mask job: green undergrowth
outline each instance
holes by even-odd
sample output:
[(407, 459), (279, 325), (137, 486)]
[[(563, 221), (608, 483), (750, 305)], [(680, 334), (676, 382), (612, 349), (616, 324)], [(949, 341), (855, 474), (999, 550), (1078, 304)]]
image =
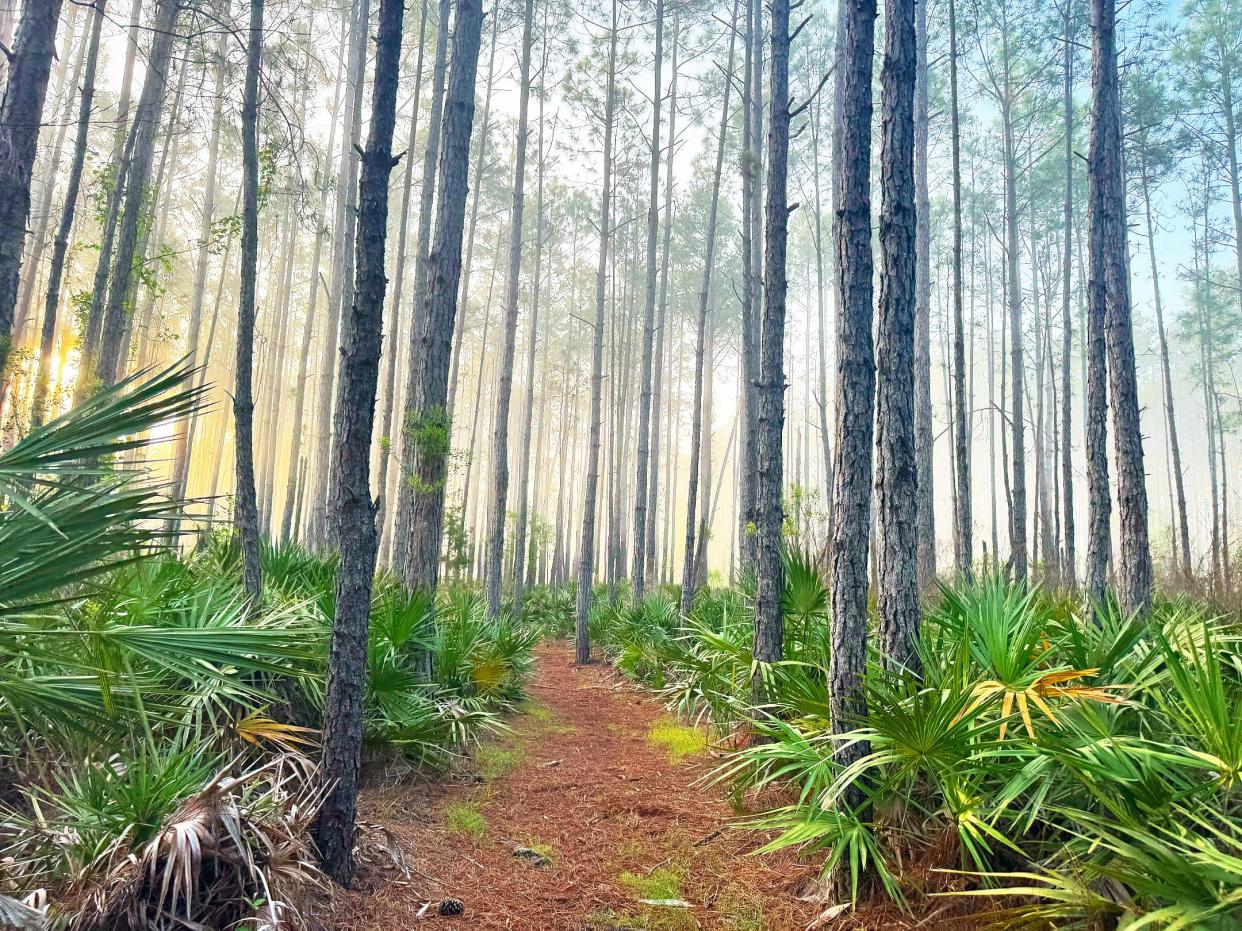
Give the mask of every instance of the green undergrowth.
[[(592, 645), (626, 675), (659, 694), (671, 716), (653, 726), (647, 738), (674, 762), (703, 750), (709, 735), (749, 731), (761, 738), (724, 757), (709, 781), (729, 793), (746, 826), (766, 833), (765, 852), (792, 846), (847, 879), (847, 897), (871, 890), (904, 908), (939, 909), (924, 896), (938, 892), (985, 896), (997, 927), (1066, 927), (1232, 928), (1242, 926), (1242, 623), (1237, 615), (1202, 601), (1158, 596), (1148, 616), (1129, 616), (1110, 604), (986, 577), (927, 596), (918, 641), (919, 670), (894, 668), (879, 652), (878, 620), (872, 608), (866, 637), (867, 661), (861, 685), (867, 716), (838, 727), (830, 716), (831, 626), (829, 594), (813, 558), (791, 553), (786, 559), (783, 660), (755, 665), (753, 593), (750, 585), (699, 592), (688, 617), (680, 616), (675, 589), (654, 590), (637, 606), (597, 591), (591, 614)], [(836, 760), (843, 739), (865, 749), (858, 763), (843, 769)], [(770, 713), (756, 720), (751, 711), (756, 676), (770, 700)]]

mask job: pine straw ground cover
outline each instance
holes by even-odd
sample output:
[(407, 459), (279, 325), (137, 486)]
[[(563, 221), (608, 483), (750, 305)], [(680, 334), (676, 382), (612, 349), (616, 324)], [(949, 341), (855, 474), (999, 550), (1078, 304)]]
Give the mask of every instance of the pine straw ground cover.
[[(702, 754), (685, 753), (657, 702), (604, 666), (576, 668), (566, 644), (541, 645), (527, 713), (512, 719), (512, 731), (499, 746), (484, 749), (475, 775), (451, 785), (400, 785), (366, 792), (360, 817), (384, 826), (405, 856), (408, 879), (375, 855), (354, 891), (336, 897), (331, 924), (341, 928), (405, 928), (417, 919), (426, 902), (451, 897), (464, 901), (466, 912), (462, 919), (435, 918), (428, 923), (480, 929), (537, 929), (555, 931), (622, 929), (719, 929), (725, 931), (802, 928), (815, 915), (816, 907), (797, 899), (796, 890), (817, 867), (790, 854), (748, 857), (763, 838), (727, 827), (736, 818), (725, 792), (695, 784), (704, 771)], [(644, 905), (642, 900), (681, 899), (692, 907)], [(515, 858), (516, 847), (531, 852)]]
[[(958, 900), (932, 900), (913, 918), (886, 904), (866, 905), (817, 924), (825, 906), (798, 897), (813, 885), (821, 862), (788, 851), (752, 857), (765, 837), (733, 828), (739, 813), (725, 789), (703, 786), (702, 776), (712, 768), (705, 740), (674, 725), (656, 700), (606, 666), (574, 667), (570, 646), (558, 642), (541, 644), (524, 714), (511, 719), (511, 730), (501, 742), (481, 748), (470, 774), (459, 779), (375, 787), (364, 793), (360, 818), (377, 827), (364, 843), (364, 867), (354, 891), (335, 894), (324, 925), (335, 928), (400, 929), (412, 926), (561, 931), (791, 931), (812, 926), (829, 929), (975, 928), (964, 912), (975, 906)], [(439, 918), (433, 904), (447, 898), (459, 898), (466, 907), (462, 918)], [(643, 900), (683, 900), (689, 907), (644, 904)]]

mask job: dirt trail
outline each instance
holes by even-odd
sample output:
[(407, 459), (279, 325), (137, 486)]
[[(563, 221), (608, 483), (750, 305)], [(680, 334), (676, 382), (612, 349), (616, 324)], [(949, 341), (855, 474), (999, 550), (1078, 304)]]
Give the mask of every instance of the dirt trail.
[[(364, 871), (357, 890), (338, 899), (333, 925), (342, 928), (392, 929), (410, 927), (426, 902), (454, 896), (466, 904), (463, 918), (433, 918), (419, 923), (477, 929), (540, 929), (544, 931), (602, 931), (628, 929), (779, 931), (804, 927), (815, 911), (793, 893), (814, 867), (789, 855), (749, 856), (761, 839), (728, 826), (736, 818), (723, 791), (695, 784), (709, 761), (688, 731), (670, 727), (658, 703), (604, 666), (575, 667), (566, 644), (541, 645), (527, 712), (511, 719), (512, 732), (480, 751), (476, 773), (462, 780), (371, 790), (363, 796), (361, 818), (387, 827), (407, 858), (409, 877), (373, 865)], [(643, 904), (642, 900), (681, 900), (690, 906)], [(514, 857), (515, 848), (528, 848), (526, 858)], [(653, 734), (666, 736), (667, 746), (654, 742)]]

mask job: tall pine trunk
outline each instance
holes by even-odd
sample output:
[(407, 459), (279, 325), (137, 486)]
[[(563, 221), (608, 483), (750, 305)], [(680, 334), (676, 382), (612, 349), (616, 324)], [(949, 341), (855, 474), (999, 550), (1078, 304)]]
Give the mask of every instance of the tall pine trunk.
[(958, 79), (958, 58), (956, 1), (949, 0), (950, 98), (953, 222), (953, 341), (954, 455), (957, 489), (955, 504), (955, 544), (957, 568), (964, 580), (972, 577), (973, 553), (973, 518), (969, 448), (969, 425), (966, 400), (966, 367), (963, 307), (963, 248), (960, 121)]
[(407, 586), (432, 591), (438, 582), (444, 511), (445, 485), (451, 428), (446, 409), (448, 375), (461, 272), (461, 260), (470, 147), (475, 101), (474, 93), (483, 19), (481, 0), (457, 0), (452, 45), (452, 65), (444, 101), (442, 149), (439, 172), (439, 198), (433, 244), (428, 260), (428, 286), (423, 311), (416, 319), (417, 362), (413, 398), (413, 416), (407, 420), (407, 457), (414, 463), (409, 483), (414, 498), (408, 554), (402, 570)]
[(599, 243), (595, 290), (595, 314), (592, 356), (590, 416), (581, 536), (578, 558), (575, 651), (577, 663), (585, 664), (591, 661), (588, 622), (595, 557), (596, 508), (599, 479), (599, 464), (602, 416), (603, 351), (611, 229), (613, 136), (615, 115), (615, 90), (618, 38), (618, 0), (612, 0), (603, 132), (603, 176), (601, 188)]
[[(510, 241), (505, 320), (503, 329), (499, 379), (493, 437), (493, 464), (491, 509), (485, 560), (485, 593), (489, 617), (499, 616), (503, 571), (504, 533), (509, 491), (509, 420), (519, 303), (525, 205), (525, 169), (529, 135), (530, 74), (533, 39), (534, 0), (525, 0), (520, 71), (520, 91), (510, 229)], [(533, 360), (534, 344), (532, 331), (531, 355)]]
[(242, 112), (243, 183), (240, 285), (233, 406), (235, 462), (234, 521), (242, 552), (244, 582), (248, 594), (256, 603), (261, 595), (261, 577), (258, 516), (253, 453), (253, 404), (252, 372), (256, 309), (256, 284), (258, 255), (259, 171), (258, 139), (259, 91), (262, 52), (264, 0), (251, 0), (247, 60)]
[(881, 79), (881, 207), (879, 233), (881, 267), (877, 333), (877, 393), (876, 397), (878, 526), (880, 645), (885, 660), (898, 668), (918, 668), (919, 590), (919, 534), (920, 528), (919, 483), (923, 480), (916, 451), (916, 403), (920, 403), (916, 352), (917, 256), (914, 99), (918, 56), (915, 23), (915, 0), (885, 0), (885, 53)]
[(1092, 0), (1093, 54), (1093, 87), (1091, 144), (1089, 159), (1090, 207), (1090, 301), (1104, 306), (1093, 308), (1093, 315), (1104, 317), (1113, 418), (1114, 449), (1117, 469), (1117, 497), (1119, 524), (1118, 598), (1123, 611), (1145, 613), (1150, 609), (1152, 568), (1148, 537), (1148, 512), (1129, 291), (1120, 95), (1116, 61), (1114, 0)]
[(649, 151), (649, 180), (647, 212), (645, 282), (638, 418), (631, 570), (632, 595), (635, 605), (643, 600), (646, 584), (646, 544), (648, 496), (647, 490), (650, 448), (653, 368), (658, 277), (657, 256), (659, 225), (659, 183), (662, 104), (661, 92), (664, 34), (664, 0), (655, 0), (654, 85), (652, 99), (652, 121)]
[[(872, 260), (870, 174), (871, 160), (872, 80), (876, 7), (874, 0), (839, 0), (833, 142), (835, 271), (838, 309), (836, 445), (834, 505), (836, 522), (832, 548), (830, 698), (833, 728), (836, 733), (850, 732), (867, 713), (862, 685), (867, 653), (868, 552), (870, 527), (875, 371), (872, 330)], [(865, 745), (841, 744), (835, 756), (845, 766), (866, 755)]]
[(930, 329), (931, 303), (930, 240), (930, 201), (928, 187), (929, 79), (927, 55), (927, 0), (914, 0), (914, 156), (915, 251), (914, 282), (915, 320), (914, 349), (914, 427), (916, 488), (914, 492), (916, 507), (917, 572), (920, 586), (927, 587), (934, 584), (937, 572), (934, 509), (934, 427), (932, 413)]
[(354, 872), (355, 819), (363, 734), (363, 705), (366, 683), (368, 627), (377, 544), (375, 513), (370, 486), (370, 454), (380, 359), (386, 286), (385, 267), (389, 177), (396, 160), (392, 156), (404, 0), (381, 0), (376, 46), (375, 75), (369, 136), (361, 160), (357, 238), (356, 282), (351, 309), (345, 317), (333, 432), (333, 486), (330, 499), (334, 535), (340, 547), (326, 694), (321, 780), (329, 787), (313, 831), (324, 870), (339, 883), (349, 886)]
[(10, 351), (22, 256), (30, 207), (32, 175), (62, 0), (35, 0), (24, 5), (12, 52), (8, 57), (7, 81), (0, 104), (0, 382), (4, 381)]
[[(767, 155), (767, 192), (765, 208), (764, 293), (759, 351), (760, 365), (757, 420), (758, 466), (756, 494), (756, 574), (754, 658), (756, 664), (779, 662), (783, 655), (783, 626), (782, 603), (785, 577), (782, 532), (784, 385), (784, 337), (787, 291), (787, 251), (788, 221), (787, 176), (791, 106), (789, 98), (790, 0), (773, 0), (771, 7), (770, 92), (771, 100)], [(757, 667), (751, 685), (756, 706), (766, 700), (763, 674)]]
[(180, 0), (159, 0), (156, 9), (152, 43), (146, 75), (127, 145), (130, 150), (125, 175), (123, 206), (117, 225), (117, 236), (101, 326), (98, 354), (94, 372), (96, 378), (104, 387), (114, 384), (124, 369), (121, 349), (129, 323), (128, 308), (132, 290), (133, 268), (140, 233), (141, 217), (147, 197), (153, 163), (155, 138), (163, 107), (168, 75), (172, 65), (172, 54)]
[(60, 222), (54, 242), (48, 277), (40, 343), (39, 364), (31, 407), (31, 428), (41, 425), (47, 414), (47, 400), (57, 328), (59, 298), (70, 235), (72, 231), (85, 160), (94, 95), (102, 24), (107, 0), (95, 0), (95, 11), (91, 28), (81, 92), (73, 157), (69, 173)]
[(1072, 591), (1077, 586), (1077, 567), (1072, 440), (1072, 403), (1071, 374), (1073, 317), (1071, 303), (1073, 204), (1073, 128), (1074, 124), (1073, 101), (1073, 0), (1064, 0), (1064, 43), (1063, 92), (1064, 154), (1063, 248), (1062, 255), (1062, 345), (1061, 368), (1062, 391), (1061, 408), (1061, 478), (1064, 520), (1063, 527), (1064, 544), (1063, 581)]
[[(424, 333), (426, 321), (435, 199), (438, 169), (441, 163), (441, 139), (443, 128), (444, 93), (449, 45), (449, 20), (454, 0), (439, 0), (436, 51), (433, 64), (431, 104), (424, 152), (412, 298), (412, 322), (406, 371), (405, 407), (401, 430), (403, 467), (393, 533), (393, 569), (406, 575), (415, 544), (411, 537), (415, 503), (415, 468), (417, 436), (413, 432), (415, 421), (422, 416), (419, 396)], [(438, 555), (439, 539), (434, 543)]]

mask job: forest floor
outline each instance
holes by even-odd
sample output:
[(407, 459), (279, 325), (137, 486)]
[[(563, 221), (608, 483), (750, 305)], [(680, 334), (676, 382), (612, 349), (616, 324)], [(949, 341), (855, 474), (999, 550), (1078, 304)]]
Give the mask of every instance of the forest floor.
[[(701, 733), (675, 724), (652, 697), (603, 665), (577, 667), (567, 643), (547, 643), (538, 648), (536, 669), (522, 713), (509, 719), (509, 731), (480, 748), (469, 771), (452, 779), (408, 781), (408, 775), (363, 793), (359, 816), (364, 825), (361, 874), (353, 891), (335, 896), (327, 923), (336, 929), (405, 929), (415, 922), (475, 929), (539, 929), (545, 931), (790, 931), (807, 927), (826, 908), (799, 898), (798, 891), (812, 886), (818, 864), (788, 851), (752, 857), (763, 837), (735, 828), (739, 813), (725, 788), (703, 785), (711, 751)], [(825, 928), (907, 928), (918, 925), (883, 909), (850, 913), (821, 925)], [(439, 917), (438, 904), (449, 897), (463, 902), (462, 918)]]

